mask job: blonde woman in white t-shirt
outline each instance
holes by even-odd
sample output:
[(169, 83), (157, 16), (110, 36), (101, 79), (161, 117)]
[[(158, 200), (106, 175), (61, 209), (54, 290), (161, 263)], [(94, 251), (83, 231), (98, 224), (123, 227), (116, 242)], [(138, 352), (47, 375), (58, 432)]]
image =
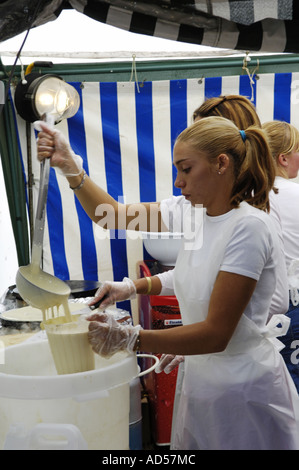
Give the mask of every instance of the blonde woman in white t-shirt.
[[(289, 327), (286, 315), (273, 315), (271, 324), (267, 326), (268, 313), (276, 281), (279, 243), (272, 220), (266, 212), (269, 208), (268, 196), (274, 182), (275, 172), (266, 138), (261, 129), (253, 127), (241, 131), (229, 120), (219, 117), (208, 117), (195, 123), (180, 134), (174, 146), (174, 164), (178, 170), (175, 184), (193, 207), (203, 205), (202, 225), (198, 224), (193, 246), (183, 241), (174, 270), (174, 288), (179, 303), (183, 325), (169, 330), (144, 330), (137, 326), (126, 326), (118, 324), (111, 314), (95, 314), (90, 317), (90, 342), (95, 352), (108, 357), (121, 350), (132, 352), (137, 350), (185, 355), (185, 370), (172, 438), (172, 449), (186, 450), (298, 449), (298, 431), (295, 408), (299, 399), (294, 385), (272, 336), (278, 334), (278, 324)], [(137, 292), (143, 291), (144, 278), (134, 281)], [(263, 160), (258, 157), (262, 152)]]
[(284, 245), (286, 263), (289, 276), (289, 284), (290, 302), (287, 314), (291, 321), (290, 327), (286, 335), (280, 339), (285, 345), (281, 352), (299, 393), (299, 266), (299, 184), (291, 180), (297, 177), (299, 169), (299, 131), (292, 125), (286, 122), (278, 121), (272, 121), (266, 123), (262, 126), (267, 135), (273, 158), (275, 162), (276, 170), (275, 187), (278, 187), (278, 192), (275, 196), (270, 194), (270, 199), (271, 207), (275, 209), (274, 213), (280, 220)]
[[(174, 163), (178, 171), (175, 184), (192, 206), (203, 205), (203, 223), (197, 227), (193, 246), (182, 244), (174, 272), (174, 287), (179, 302), (183, 325), (169, 330), (142, 330), (140, 326), (122, 325), (115, 321), (113, 315), (95, 314), (90, 317), (90, 342), (95, 352), (108, 357), (119, 351), (133, 352), (140, 350), (156, 353), (180, 354), (185, 356), (185, 369), (181, 394), (172, 437), (172, 448), (187, 450), (203, 449), (218, 450), (298, 449), (298, 432), (295, 407), (299, 404), (296, 390), (273, 338), (277, 333), (277, 322), (289, 326), (285, 315), (273, 316), (276, 323), (267, 326), (268, 312), (276, 282), (279, 244), (273, 223), (267, 212), (269, 205), (268, 196), (274, 182), (275, 170), (267, 142), (261, 129), (253, 127), (241, 131), (229, 120), (219, 117), (208, 117), (200, 120), (181, 133), (174, 146)], [(132, 283), (139, 294), (148, 288), (146, 279), (138, 279)], [(59, 152), (53, 141), (57, 159)]]
[[(88, 215), (95, 223), (103, 227), (123, 230), (134, 226), (134, 220), (138, 214), (138, 226), (134, 229), (148, 232), (167, 231), (176, 231), (170, 224), (170, 212), (174, 221), (181, 216), (182, 197), (171, 197), (160, 202), (154, 202), (123, 204), (113, 198), (85, 173), (82, 164), (82, 158), (73, 152), (69, 144), (60, 131), (49, 128), (45, 122), (39, 122), (40, 131), (38, 141), (38, 156), (40, 160), (47, 157), (51, 157), (51, 166), (59, 168), (66, 177), (77, 198)], [(261, 128), (261, 123), (253, 104), (249, 99), (240, 95), (227, 95), (207, 99), (193, 112), (193, 121), (212, 116), (219, 116), (229, 119), (240, 129), (245, 129), (253, 125)], [(279, 267), (276, 286), (269, 309), (268, 319), (275, 314), (285, 313), (288, 309), (288, 285), (285, 265), (281, 262)], [(125, 278), (122, 282), (105, 282), (102, 286), (104, 296), (109, 289), (109, 294), (100, 306), (104, 308), (112, 303), (134, 297), (136, 293), (133, 285)], [(172, 272), (168, 271), (151, 277), (149, 287), (144, 278), (142, 294), (159, 295), (174, 295), (173, 286)], [(280, 221), (274, 216), (275, 228), (282, 244)], [(167, 368), (175, 367), (183, 358), (175, 358), (174, 363)], [(272, 206), (270, 215), (274, 214), (274, 206)], [(263, 154), (258, 156), (263, 163)], [(281, 247), (281, 255), (283, 258), (283, 247)], [(111, 208), (111, 212), (107, 213), (107, 208)], [(98, 210), (101, 206), (104, 210)], [(166, 364), (170, 357), (166, 358)], [(94, 302), (99, 299), (95, 297)], [(153, 221), (156, 222), (153, 228)], [(181, 231), (180, 226), (177, 231)]]

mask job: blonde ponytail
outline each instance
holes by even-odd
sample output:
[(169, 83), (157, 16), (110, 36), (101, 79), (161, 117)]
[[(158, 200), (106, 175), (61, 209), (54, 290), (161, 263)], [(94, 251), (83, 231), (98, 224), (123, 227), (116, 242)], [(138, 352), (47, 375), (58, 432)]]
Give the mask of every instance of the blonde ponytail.
[(241, 201), (245, 201), (254, 206), (260, 209), (270, 211), (269, 198), (269, 192), (273, 187), (275, 176), (275, 168), (268, 143), (264, 132), (259, 128), (252, 126), (245, 130), (246, 138), (244, 144), (246, 148), (246, 152), (243, 161), (235, 160), (235, 173), (236, 179), (232, 191), (231, 202), (234, 206), (238, 205)]

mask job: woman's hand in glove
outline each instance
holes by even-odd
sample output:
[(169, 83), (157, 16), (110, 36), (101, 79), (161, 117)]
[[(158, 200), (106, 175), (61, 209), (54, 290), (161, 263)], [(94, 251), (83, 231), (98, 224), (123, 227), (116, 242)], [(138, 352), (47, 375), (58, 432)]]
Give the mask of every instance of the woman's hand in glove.
[(88, 305), (92, 305), (101, 299), (104, 299), (99, 306), (101, 308), (105, 308), (115, 303), (115, 302), (136, 298), (136, 289), (135, 285), (131, 279), (125, 277), (122, 282), (112, 282), (108, 281), (104, 282), (102, 286), (98, 289), (93, 300)]
[(34, 124), (36, 130), (40, 131), (38, 135), (37, 148), (37, 158), (41, 161), (45, 158), (51, 158), (51, 166), (57, 167), (64, 176), (68, 177), (80, 175), (83, 169), (83, 161), (81, 157), (75, 154), (71, 148), (69, 143), (60, 131), (42, 121), (36, 121)]
[(178, 355), (167, 354), (163, 354), (158, 365), (155, 369), (156, 374), (157, 373), (161, 373), (163, 371), (167, 374), (168, 374), (176, 368), (180, 363), (184, 361), (184, 356)]
[(133, 353), (134, 347), (141, 328), (140, 325), (135, 326), (127, 325), (123, 325), (116, 320), (112, 314), (102, 313), (97, 313), (86, 318), (90, 322), (89, 327), (88, 338), (94, 352), (104, 357), (108, 358), (119, 351), (128, 351), (129, 353)]

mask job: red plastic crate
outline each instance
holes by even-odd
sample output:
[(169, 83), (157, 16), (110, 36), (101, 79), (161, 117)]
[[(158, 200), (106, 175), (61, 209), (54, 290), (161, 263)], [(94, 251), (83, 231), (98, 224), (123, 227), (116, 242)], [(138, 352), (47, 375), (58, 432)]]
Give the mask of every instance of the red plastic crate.
[[(171, 436), (172, 418), (174, 400), (177, 376), (177, 368), (169, 374), (152, 372), (143, 377), (143, 386), (148, 395), (150, 410), (152, 431), (154, 442), (158, 445), (169, 445)], [(177, 300), (175, 296), (140, 296), (139, 303), (139, 320), (142, 327), (148, 329), (163, 329), (175, 327), (180, 323), (181, 318)], [(150, 276), (151, 272), (145, 262), (140, 262), (138, 267), (139, 269), (138, 275), (141, 277)], [(150, 359), (145, 359), (143, 363), (142, 370), (151, 366)]]

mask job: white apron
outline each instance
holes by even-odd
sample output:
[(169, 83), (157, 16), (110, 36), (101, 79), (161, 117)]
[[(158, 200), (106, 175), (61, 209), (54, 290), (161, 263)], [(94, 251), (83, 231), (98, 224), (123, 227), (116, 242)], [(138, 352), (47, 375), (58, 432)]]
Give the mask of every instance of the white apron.
[[(279, 352), (280, 341), (273, 337), (285, 334), (289, 324), (284, 324), (283, 330), (275, 327), (276, 323), (289, 322), (284, 315), (273, 317), (272, 323), (262, 332), (256, 324), (243, 314), (231, 340), (225, 351), (221, 353), (191, 356), (185, 356), (184, 373), (172, 435), (171, 449), (242, 450), (299, 449), (298, 438), (298, 430), (296, 418), (298, 399), (295, 387)], [(174, 275), (175, 292), (179, 302), (183, 324), (190, 324), (204, 320), (207, 315), (211, 291), (219, 269), (225, 247), (218, 242), (215, 247), (215, 254), (213, 261), (197, 256), (196, 260), (200, 259), (200, 270), (192, 251), (184, 250), (183, 244), (177, 260)], [(186, 285), (189, 292), (186, 297)]]

